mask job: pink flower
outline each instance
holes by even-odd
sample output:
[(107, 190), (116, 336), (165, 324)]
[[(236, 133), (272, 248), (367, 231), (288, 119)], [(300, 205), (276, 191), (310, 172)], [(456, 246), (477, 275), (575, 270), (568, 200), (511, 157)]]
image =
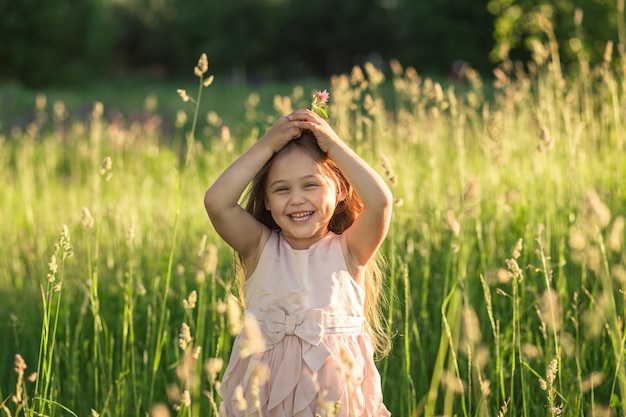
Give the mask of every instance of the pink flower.
[(327, 110), (328, 106), (327, 105), (329, 98), (329, 93), (326, 89), (322, 91), (319, 91), (314, 94), (311, 104), (311, 110), (324, 118), (328, 118)]
[(322, 90), (324, 91), (319, 91), (314, 94), (314, 102), (315, 100), (318, 105), (323, 105), (327, 103), (329, 98), (329, 94), (327, 90)]

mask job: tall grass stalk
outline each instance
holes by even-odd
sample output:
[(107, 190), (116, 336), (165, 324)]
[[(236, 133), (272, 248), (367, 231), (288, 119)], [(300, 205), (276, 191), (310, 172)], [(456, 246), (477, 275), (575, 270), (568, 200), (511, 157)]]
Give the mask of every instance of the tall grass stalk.
[(50, 406), (56, 405), (56, 390), (54, 378), (55, 374), (54, 369), (56, 360), (55, 353), (57, 332), (59, 320), (63, 282), (63, 273), (66, 259), (73, 255), (68, 227), (64, 225), (60, 234), (59, 239), (55, 246), (55, 250), (48, 264), (48, 272), (46, 289), (42, 288), (43, 318), (39, 348), (37, 371), (32, 408), (26, 406), (29, 415), (48, 414), (54, 415), (56, 410)]
[[(615, 358), (615, 368), (611, 388), (611, 399), (613, 400), (616, 395), (620, 398), (626, 398), (626, 364), (624, 360), (626, 341), (626, 332), (624, 332), (623, 324), (624, 316), (619, 315), (617, 306), (614, 296), (613, 284), (605, 246), (602, 236), (599, 232), (596, 237), (598, 242), (602, 256), (602, 269), (600, 272), (600, 278), (602, 289), (605, 293), (610, 295), (607, 297), (609, 305), (606, 310), (608, 317), (604, 317), (605, 323)], [(626, 401), (620, 401), (618, 406), (621, 410), (622, 414), (626, 415)], [(624, 313), (624, 307), (621, 312)]]
[[(157, 373), (161, 364), (162, 354), (167, 338), (167, 334), (164, 330), (166, 322), (173, 267), (175, 252), (177, 245), (177, 237), (179, 228), (180, 214), (185, 183), (185, 172), (191, 158), (195, 140), (195, 134), (203, 89), (211, 84), (213, 80), (213, 76), (205, 77), (208, 67), (208, 62), (206, 54), (202, 54), (197, 64), (194, 68), (194, 72), (198, 79), (198, 86), (196, 98), (192, 101), (195, 105), (193, 113), (193, 119), (190, 133), (187, 137), (185, 158), (179, 170), (176, 193), (176, 201), (175, 212), (172, 229), (172, 234), (164, 286), (162, 294), (162, 301), (160, 314), (158, 320), (156, 335), (156, 342), (152, 365), (152, 376), (148, 401), (150, 405), (154, 400), (154, 390)], [(188, 101), (189, 97), (185, 93), (180, 95), (184, 101)]]

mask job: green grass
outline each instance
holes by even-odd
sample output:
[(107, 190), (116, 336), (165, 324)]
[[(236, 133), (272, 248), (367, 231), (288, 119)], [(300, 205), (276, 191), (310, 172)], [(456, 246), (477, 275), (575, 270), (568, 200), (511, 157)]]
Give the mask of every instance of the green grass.
[[(217, 80), (203, 92), (199, 108), (154, 85), (122, 100), (126, 88), (96, 91), (104, 105), (94, 104), (86, 110), (61, 93), (52, 93), (35, 109), (35, 96), (24, 93), (32, 107), (25, 124), (9, 129), (10, 111), (2, 113), (5, 136), (0, 139), (0, 174), (4, 181), (0, 210), (2, 239), (0, 333), (0, 395), (6, 415), (147, 416), (154, 404), (165, 403), (176, 416), (213, 416), (219, 403), (213, 376), (204, 364), (228, 358), (236, 320), (230, 313), (234, 254), (213, 232), (202, 205), (204, 191), (220, 172), (259, 136), (282, 110), (272, 106), (287, 97), (297, 106), (306, 106), (312, 89), (329, 87), (331, 122), (341, 136), (388, 179), (397, 201), (389, 235), (382, 249), (389, 262), (389, 331), (395, 335), (393, 353), (379, 362), (386, 404), (395, 416), (529, 416), (548, 415), (587, 416), (626, 415), (626, 384), (623, 286), (626, 282), (624, 215), (626, 211), (623, 73), (603, 67), (582, 71), (563, 81), (546, 65), (539, 65), (537, 71), (487, 85), (472, 73), (467, 86), (443, 86), (402, 67), (384, 82), (373, 68), (329, 80), (328, 85), (272, 86), (257, 90), (259, 101), (250, 89), (231, 88)], [(27, 362), (23, 380), (14, 369), (16, 353)], [(186, 91), (195, 98), (195, 87), (191, 82)]]

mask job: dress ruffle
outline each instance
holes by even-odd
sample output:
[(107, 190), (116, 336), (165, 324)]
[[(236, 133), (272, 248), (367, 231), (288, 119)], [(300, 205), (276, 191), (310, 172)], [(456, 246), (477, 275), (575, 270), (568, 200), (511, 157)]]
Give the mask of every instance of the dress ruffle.
[[(255, 327), (247, 325), (234, 343), (229, 364), (222, 379), (220, 393), (223, 399), (220, 408), (220, 417), (262, 416), (267, 417), (312, 417), (318, 415), (322, 417), (385, 417), (391, 415), (382, 401), (380, 377), (373, 361), (373, 348), (367, 335), (361, 332), (341, 332), (326, 334), (318, 339), (302, 337), (302, 333), (307, 333), (303, 328), (298, 335), (298, 324), (293, 325), (293, 320), (309, 327), (308, 333), (315, 333), (315, 320), (285, 319), (280, 317), (270, 326), (275, 334), (268, 337), (268, 330), (263, 321), (261, 333), (255, 333)], [(319, 313), (310, 313), (309, 319)], [(281, 325), (283, 319), (288, 324)]]

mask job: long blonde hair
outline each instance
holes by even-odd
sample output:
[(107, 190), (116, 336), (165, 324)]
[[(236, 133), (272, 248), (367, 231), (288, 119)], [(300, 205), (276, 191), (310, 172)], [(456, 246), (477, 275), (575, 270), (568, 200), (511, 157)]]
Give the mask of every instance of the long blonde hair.
[[(323, 172), (335, 181), (340, 190), (347, 197), (338, 204), (328, 226), (329, 230), (339, 235), (350, 227), (364, 207), (363, 202), (341, 170), (327, 154), (320, 149), (314, 136), (308, 132), (304, 132), (300, 138), (293, 139), (271, 158), (257, 174), (254, 178), (245, 199), (245, 209), (255, 218), (271, 230), (280, 230), (265, 206), (266, 186), (267, 176), (277, 156), (293, 149), (300, 149), (305, 151), (319, 164)], [(366, 267), (364, 284), (365, 294), (365, 329), (371, 340), (378, 358), (382, 358), (388, 354), (391, 348), (391, 339), (386, 328), (383, 313), (388, 304), (387, 294), (383, 289), (385, 264), (382, 255), (378, 251), (370, 260)], [(237, 275), (239, 287), (238, 293), (243, 305), (245, 305), (245, 296), (242, 290), (246, 275), (245, 267), (242, 258), (238, 255)]]

